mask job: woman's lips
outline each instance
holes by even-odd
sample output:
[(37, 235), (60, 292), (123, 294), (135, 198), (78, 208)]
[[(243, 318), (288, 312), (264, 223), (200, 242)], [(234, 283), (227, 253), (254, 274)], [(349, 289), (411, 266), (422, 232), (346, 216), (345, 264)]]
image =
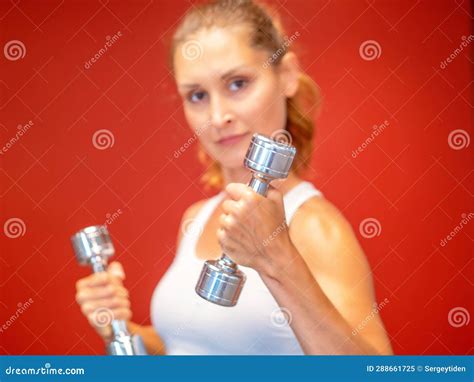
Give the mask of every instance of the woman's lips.
[(217, 141), (217, 143), (221, 145), (228, 146), (233, 145), (241, 141), (244, 137), (248, 135), (248, 132), (240, 134), (239, 134), (227, 136), (228, 137), (224, 137)]

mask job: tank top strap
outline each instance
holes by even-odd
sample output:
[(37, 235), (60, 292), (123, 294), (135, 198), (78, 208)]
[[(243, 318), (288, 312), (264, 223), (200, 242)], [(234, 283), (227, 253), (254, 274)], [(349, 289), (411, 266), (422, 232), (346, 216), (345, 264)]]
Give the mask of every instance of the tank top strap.
[(303, 181), (286, 193), (283, 198), (285, 211), (286, 219), (287, 224), (289, 225), (294, 215), (299, 207), (312, 197), (317, 196), (324, 196), (319, 190), (315, 188), (313, 184), (307, 181)]
[(219, 203), (221, 202), (225, 195), (225, 191), (221, 191), (221, 192), (214, 196), (210, 198), (205, 202), (196, 215), (195, 219), (194, 219), (196, 223), (199, 227), (203, 227), (209, 219), (211, 214), (213, 213)]
[(187, 253), (194, 254), (196, 244), (203, 231), (204, 226), (219, 203), (225, 196), (225, 192), (220, 192), (220, 193), (208, 199), (199, 210), (193, 219), (182, 223), (184, 224), (183, 235), (175, 258), (182, 257)]
[[(207, 200), (199, 210), (193, 219), (184, 223), (184, 234), (178, 249), (176, 258), (181, 257), (187, 253), (194, 253), (196, 244), (200, 236), (205, 225), (217, 206), (225, 196), (225, 191), (221, 192)], [(321, 192), (315, 188), (313, 184), (307, 181), (303, 181), (286, 193), (283, 198), (287, 225), (289, 225), (296, 211), (301, 205), (314, 196), (322, 196)]]

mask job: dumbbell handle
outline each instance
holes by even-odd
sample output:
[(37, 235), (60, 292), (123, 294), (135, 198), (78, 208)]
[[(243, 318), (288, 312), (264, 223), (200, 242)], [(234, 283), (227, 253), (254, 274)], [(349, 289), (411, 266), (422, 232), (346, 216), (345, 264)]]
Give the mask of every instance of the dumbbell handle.
[[(268, 191), (271, 179), (264, 178), (258, 175), (258, 173), (253, 173), (250, 181), (247, 185), (251, 188), (257, 193), (265, 197)], [(236, 269), (236, 265), (226, 254), (222, 254), (222, 255), (219, 261), (222, 265), (231, 269)]]
[[(111, 321), (111, 325), (113, 333), (116, 338), (124, 336), (131, 336), (127, 328), (127, 323), (123, 320), (117, 320), (115, 319)], [(91, 258), (91, 262), (93, 273), (106, 272), (106, 263), (103, 258), (99, 256), (94, 256), (96, 257)]]

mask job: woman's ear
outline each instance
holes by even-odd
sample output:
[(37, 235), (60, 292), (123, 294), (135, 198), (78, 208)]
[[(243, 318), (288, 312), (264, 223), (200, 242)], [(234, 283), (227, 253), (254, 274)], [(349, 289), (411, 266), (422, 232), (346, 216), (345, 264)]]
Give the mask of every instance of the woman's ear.
[(296, 93), (298, 89), (300, 73), (299, 64), (298, 60), (296, 56), (293, 52), (287, 52), (283, 57), (281, 61), (279, 66), (280, 72), (280, 78), (282, 86), (283, 94), (288, 98), (293, 97)]

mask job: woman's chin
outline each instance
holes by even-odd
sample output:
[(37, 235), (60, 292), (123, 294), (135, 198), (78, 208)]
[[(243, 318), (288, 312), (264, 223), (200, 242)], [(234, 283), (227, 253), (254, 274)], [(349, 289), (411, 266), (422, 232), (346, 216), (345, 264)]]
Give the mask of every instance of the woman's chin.
[(234, 170), (237, 169), (242, 168), (244, 167), (243, 162), (243, 157), (239, 159), (232, 159), (224, 158), (221, 160), (219, 162), (223, 168)]
[(220, 152), (215, 152), (214, 158), (224, 167), (230, 168), (241, 167), (243, 164), (244, 159), (248, 149), (248, 145), (244, 146), (242, 145), (234, 146), (236, 147), (227, 148), (224, 150), (219, 150)]

